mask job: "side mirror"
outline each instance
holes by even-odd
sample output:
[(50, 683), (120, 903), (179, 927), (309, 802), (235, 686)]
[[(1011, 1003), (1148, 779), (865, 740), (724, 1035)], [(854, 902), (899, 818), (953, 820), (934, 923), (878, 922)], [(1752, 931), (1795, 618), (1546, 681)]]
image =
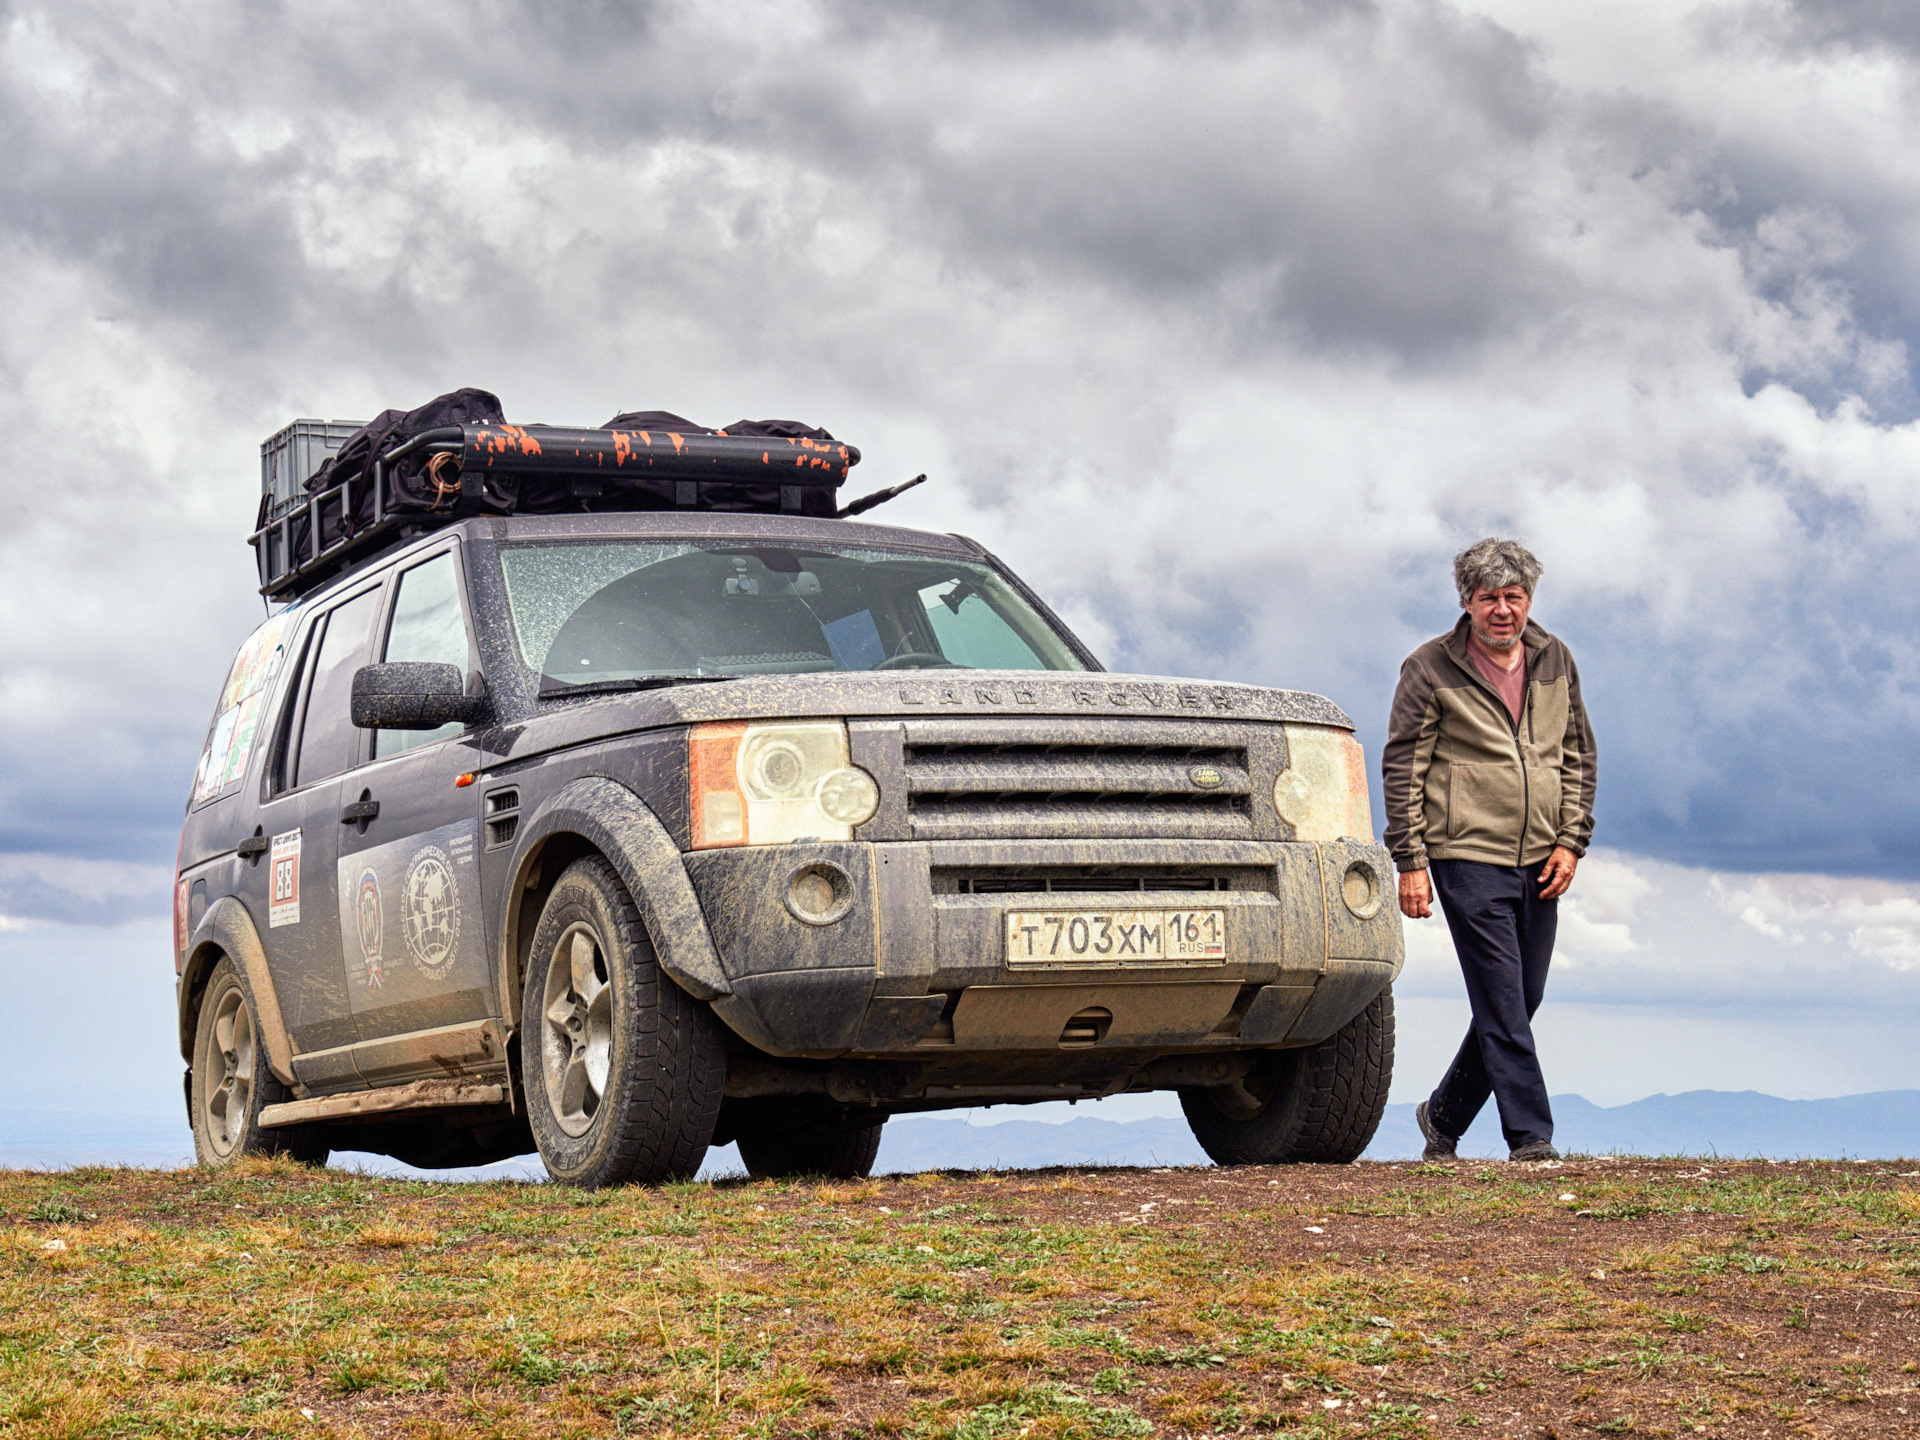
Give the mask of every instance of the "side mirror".
[(477, 723), (486, 719), (490, 709), (484, 696), (470, 697), (465, 692), (465, 677), (459, 666), (426, 662), (393, 662), (363, 666), (353, 675), (350, 711), (352, 723), (359, 728), (382, 730), (431, 730), (450, 722)]

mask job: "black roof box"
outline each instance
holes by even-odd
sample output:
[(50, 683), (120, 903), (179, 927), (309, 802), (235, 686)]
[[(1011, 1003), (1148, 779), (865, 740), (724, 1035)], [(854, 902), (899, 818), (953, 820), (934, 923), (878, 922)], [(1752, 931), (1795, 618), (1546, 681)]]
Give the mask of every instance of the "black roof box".
[(506, 424), (493, 395), (464, 389), (413, 412), (388, 411), (356, 432), (304, 483), (305, 498), (264, 495), (250, 544), (255, 547), (263, 596), (293, 598), (417, 534), (469, 516), (612, 511), (693, 510), (833, 517), (843, 513), (835, 494), (861, 453), (821, 430), (788, 421), (740, 422), (721, 431), (701, 427), (665, 412), (627, 412), (605, 426), (583, 429)]

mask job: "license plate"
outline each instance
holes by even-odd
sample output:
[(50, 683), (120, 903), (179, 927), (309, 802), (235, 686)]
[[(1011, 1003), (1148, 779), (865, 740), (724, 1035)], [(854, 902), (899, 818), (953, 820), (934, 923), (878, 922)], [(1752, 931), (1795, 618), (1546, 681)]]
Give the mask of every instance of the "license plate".
[(1227, 959), (1224, 909), (1190, 909), (1186, 910), (1127, 910), (1017, 911), (1006, 914), (1007, 956), (1009, 965), (1057, 965), (1108, 966), (1150, 963), (1218, 963)]

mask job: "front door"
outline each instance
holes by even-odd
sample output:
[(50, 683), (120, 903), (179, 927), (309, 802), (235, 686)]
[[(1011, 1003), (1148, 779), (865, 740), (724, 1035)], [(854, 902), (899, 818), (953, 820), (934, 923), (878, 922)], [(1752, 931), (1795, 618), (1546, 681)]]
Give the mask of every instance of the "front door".
[[(456, 722), (432, 731), (373, 731), (370, 759), (344, 779), (342, 806), (360, 806), (363, 819), (341, 829), (337, 877), (346, 977), (358, 1038), (357, 1064), (363, 1079), (375, 1084), (495, 1066), (494, 1039), (486, 1022), (495, 1012), (479, 882), (480, 788), (458, 783), (483, 763), (477, 737)], [(381, 660), (449, 663), (471, 676), (477, 667), (457, 546), (451, 546), (398, 573), (380, 655)]]
[(248, 884), (261, 892), (252, 909), (266, 921), (260, 931), (301, 1081), (322, 1090), (357, 1084), (350, 1051), (357, 1036), (340, 961), (340, 937), (335, 875), (340, 833), (341, 777), (356, 760), (361, 739), (349, 720), (352, 675), (367, 660), (382, 591), (377, 582), (347, 596), (316, 617), (306, 635), (301, 673), (290, 686), (269, 755), (258, 821), (268, 849), (252, 864)]

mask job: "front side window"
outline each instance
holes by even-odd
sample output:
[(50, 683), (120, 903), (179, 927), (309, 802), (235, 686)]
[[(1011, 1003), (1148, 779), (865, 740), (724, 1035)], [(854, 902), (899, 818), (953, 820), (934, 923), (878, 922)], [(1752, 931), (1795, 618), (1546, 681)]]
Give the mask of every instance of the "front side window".
[(780, 547), (746, 542), (683, 543), (621, 541), (518, 545), (501, 552), (509, 603), (523, 659), (546, 696), (584, 687), (644, 684), (670, 678), (951, 667), (1035, 670), (1084, 670), (1084, 663), (1026, 599), (989, 566), (948, 557), (847, 547), (811, 546)]
[[(413, 661), (452, 664), (465, 673), (469, 667), (469, 642), (458, 571), (453, 553), (449, 551), (402, 573), (383, 656), (385, 662)], [(423, 731), (381, 730), (375, 732), (375, 755), (380, 758), (458, 735), (466, 728), (461, 722), (451, 722), (435, 729)]]
[(355, 762), (355, 747), (360, 732), (351, 725), (350, 702), (353, 676), (364, 662), (378, 607), (380, 591), (373, 588), (345, 602), (328, 614), (312, 676), (298, 750), (296, 784), (304, 787), (342, 772)]

